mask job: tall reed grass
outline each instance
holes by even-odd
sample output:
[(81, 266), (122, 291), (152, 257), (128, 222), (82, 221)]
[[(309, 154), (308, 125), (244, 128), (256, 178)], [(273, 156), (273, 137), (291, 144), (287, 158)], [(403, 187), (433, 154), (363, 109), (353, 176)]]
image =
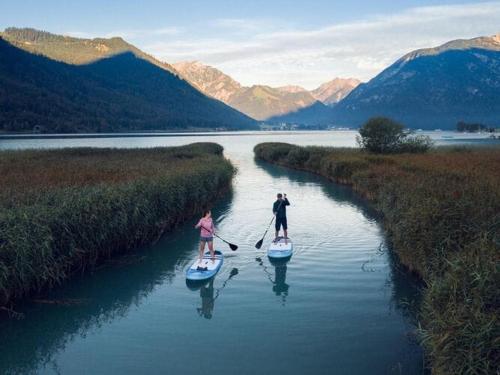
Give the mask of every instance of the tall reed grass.
[(273, 163), (319, 174), (339, 183), (348, 184), (365, 197), (383, 214), (385, 224), (397, 254), (403, 263), (421, 276), (427, 285), (421, 310), (422, 336), (433, 372), (437, 374), (495, 374), (500, 367), (500, 172), (500, 148), (492, 149), (438, 148), (427, 154), (374, 155), (355, 149), (342, 149), (318, 147), (302, 147), (281, 143), (264, 143), (256, 146), (254, 150), (257, 158)]
[(208, 143), (198, 143), (180, 147), (141, 149), (99, 149), (85, 148), (54, 150), (0, 151), (0, 305), (61, 282), (76, 272), (82, 272), (96, 264), (99, 260), (154, 241), (162, 234), (211, 204), (222, 194), (229, 189), (234, 170), (230, 162), (223, 158), (221, 145)]

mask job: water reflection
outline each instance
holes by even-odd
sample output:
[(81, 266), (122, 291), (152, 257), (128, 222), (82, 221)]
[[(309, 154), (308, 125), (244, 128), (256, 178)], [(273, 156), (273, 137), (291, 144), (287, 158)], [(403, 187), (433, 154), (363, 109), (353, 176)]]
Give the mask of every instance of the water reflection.
[(197, 308), (197, 311), (199, 315), (207, 319), (211, 319), (214, 307), (215, 300), (214, 295), (214, 278), (211, 278), (209, 282), (201, 286), (200, 291), (201, 303), (201, 307)]
[(282, 305), (285, 305), (288, 296), (288, 292), (290, 287), (286, 282), (287, 270), (287, 264), (290, 258), (285, 259), (281, 260), (274, 260), (270, 262), (274, 269), (274, 274), (269, 271), (269, 267), (264, 264), (263, 259), (257, 256), (256, 261), (262, 269), (271, 283), (272, 283), (272, 290), (276, 296), (280, 296)]
[(387, 254), (390, 266), (390, 271), (387, 283), (391, 285), (391, 289), (392, 293), (391, 298), (392, 306), (399, 311), (410, 325), (416, 327), (418, 326), (418, 313), (422, 300), (422, 291), (425, 286), (424, 282), (401, 263), (398, 257), (394, 251), (392, 250), (390, 242), (387, 247)]
[[(418, 311), (420, 306), (423, 286), (422, 281), (401, 264), (396, 254), (392, 249), (391, 243), (384, 238), (383, 242), (379, 244), (378, 249), (371, 257), (362, 262), (361, 267), (362, 272), (386, 272), (378, 268), (372, 269), (370, 264), (373, 260), (378, 264), (378, 257), (387, 257), (389, 265), (389, 271), (386, 285), (391, 292), (391, 306), (402, 314), (409, 326), (417, 326)], [(374, 209), (370, 204), (350, 187), (330, 182), (324, 177), (306, 172), (287, 168), (271, 164), (255, 159), (255, 163), (257, 167), (276, 179), (285, 179), (300, 186), (307, 186), (311, 184), (316, 184), (320, 186), (326, 197), (333, 199), (339, 205), (347, 205), (355, 209), (362, 214), (365, 219), (371, 222), (378, 222), (381, 218), (381, 214)], [(257, 262), (261, 265), (273, 284), (273, 290), (280, 292), (282, 287), (286, 297), (289, 286), (285, 283), (286, 275), (286, 264), (275, 266), (274, 282), (261, 259), (257, 258)]]
[(238, 268), (233, 268), (230, 273), (227, 279), (222, 283), (221, 287), (214, 289), (214, 281), (217, 277), (215, 276), (206, 281), (196, 281), (186, 280), (186, 285), (190, 290), (195, 291), (199, 291), (200, 296), (201, 300), (201, 307), (197, 307), (196, 310), (200, 317), (207, 319), (212, 319), (213, 315), (213, 311), (215, 306), (215, 301), (220, 295), (222, 291), (226, 286), (231, 279), (239, 273)]
[[(86, 277), (74, 281), (66, 286), (48, 293), (43, 298), (47, 300), (62, 301), (72, 296), (85, 296), (88, 301), (77, 305), (69, 306), (54, 304), (38, 304), (26, 302), (22, 309), (26, 318), (19, 321), (0, 321), (0, 332), (3, 337), (0, 341), (0, 373), (24, 373), (35, 372), (40, 363), (49, 362), (54, 354), (63, 348), (76, 337), (85, 335), (87, 331), (113, 321), (128, 314), (132, 306), (138, 306), (160, 283), (169, 283), (174, 271), (176, 262), (174, 257), (168, 258), (162, 257), (156, 252), (152, 252), (151, 256), (136, 263), (132, 259), (129, 265), (119, 265), (107, 267), (90, 278)], [(23, 338), (14, 345), (9, 345), (9, 337)]]
[[(406, 353), (408, 346), (405, 334), (412, 326), (418, 291), (408, 284), (408, 276), (391, 255), (372, 256), (384, 236), (375, 214), (351, 189), (326, 182), (323, 178), (306, 173), (253, 162), (248, 144), (233, 136), (231, 159), (240, 168), (235, 180), (235, 197), (229, 197), (213, 210), (218, 227), (241, 247), (236, 253), (229, 252), (217, 277), (198, 286), (191, 292), (186, 288), (184, 272), (196, 255), (198, 235), (189, 222), (164, 238), (154, 247), (143, 250), (80, 280), (75, 280), (43, 297), (55, 299), (81, 298), (88, 302), (72, 306), (26, 304), (20, 311), (27, 314), (24, 321), (0, 322), (0, 373), (50, 373), (49, 363), (53, 363), (64, 373), (78, 372), (73, 366), (84, 364), (89, 373), (199, 373), (200, 367), (186, 367), (194, 352), (205, 352), (207, 359), (203, 365), (220, 374), (259, 373), (264, 365), (270, 372), (295, 374), (306, 373), (331, 373), (330, 363), (335, 363), (335, 372), (345, 374), (386, 374), (390, 365), (399, 366), (405, 374), (418, 374), (420, 356)], [(275, 191), (285, 189), (296, 197), (290, 215), (293, 237), (298, 240), (293, 262), (270, 263), (265, 256), (256, 259), (254, 244), (268, 219), (270, 208), (260, 198), (274, 197)], [(216, 356), (221, 349), (233, 353), (221, 362)], [(241, 362), (250, 353), (259, 360)], [(145, 360), (137, 361), (128, 354), (134, 352)], [(293, 301), (289, 301), (290, 281), (293, 286)], [(283, 343), (283, 326), (289, 333)], [(265, 324), (261, 318), (263, 313), (268, 314)], [(401, 314), (409, 324), (401, 324)], [(302, 352), (300, 358), (289, 353)], [(288, 301), (286, 313), (281, 309)], [(364, 272), (360, 268), (368, 260)], [(274, 360), (267, 360), (271, 351)]]
[(374, 208), (370, 206), (366, 200), (357, 193), (349, 186), (337, 184), (329, 181), (324, 177), (310, 173), (267, 163), (255, 158), (256, 166), (274, 178), (284, 178), (301, 186), (307, 186), (313, 184), (318, 184), (327, 197), (331, 198), (340, 205), (347, 205), (356, 209), (367, 219), (371, 221), (380, 219), (381, 215)]
[[(73, 341), (80, 337), (85, 337), (89, 332), (128, 315), (133, 308), (141, 305), (159, 286), (171, 284), (178, 275), (178, 269), (184, 269), (191, 260), (190, 252), (198, 246), (199, 234), (192, 229), (192, 225), (185, 225), (177, 228), (175, 232), (161, 238), (154, 246), (141, 249), (111, 260), (88, 274), (73, 280), (38, 297), (38, 298), (56, 303), (45, 304), (36, 303), (28, 300), (16, 307), (26, 317), (22, 320), (0, 319), (0, 374), (16, 374), (39, 373), (38, 369), (41, 364), (50, 363), (55, 355)], [(229, 192), (218, 204), (213, 213), (219, 224), (219, 217), (227, 215), (232, 203), (233, 193)], [(63, 301), (83, 298), (82, 303), (67, 305)], [(16, 344), (12, 346), (10, 338), (16, 337)]]

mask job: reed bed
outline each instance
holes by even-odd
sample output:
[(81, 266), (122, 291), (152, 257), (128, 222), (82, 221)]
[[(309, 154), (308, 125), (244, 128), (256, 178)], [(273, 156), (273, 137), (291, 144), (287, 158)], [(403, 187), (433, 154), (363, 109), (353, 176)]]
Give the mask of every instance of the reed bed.
[(141, 149), (107, 149), (83, 148), (52, 150), (0, 151), (0, 307), (12, 301), (62, 282), (76, 272), (84, 272), (103, 259), (155, 241), (159, 236), (213, 203), (218, 197), (229, 189), (234, 170), (230, 162), (223, 157), (221, 146), (211, 143), (197, 143), (180, 147)]
[(302, 147), (281, 143), (264, 143), (256, 146), (254, 150), (257, 158), (276, 164), (319, 174), (339, 183), (347, 184), (369, 200), (383, 215), (386, 228), (401, 262), (422, 277), (426, 285), (420, 316), (422, 338), (433, 374), (495, 374), (500, 367), (500, 200), (500, 148), (437, 148), (425, 154), (373, 155), (357, 149), (344, 149), (320, 147)]

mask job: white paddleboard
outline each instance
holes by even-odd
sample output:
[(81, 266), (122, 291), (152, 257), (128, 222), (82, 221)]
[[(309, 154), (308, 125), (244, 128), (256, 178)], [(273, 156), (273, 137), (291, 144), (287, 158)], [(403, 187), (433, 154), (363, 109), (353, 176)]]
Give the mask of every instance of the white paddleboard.
[(221, 267), (223, 263), (223, 254), (219, 251), (215, 250), (215, 259), (213, 262), (211, 258), (210, 252), (205, 252), (203, 259), (201, 261), (197, 258), (191, 266), (186, 272), (186, 279), (194, 281), (205, 280), (215, 276)]
[(290, 257), (293, 253), (293, 244), (290, 238), (279, 237), (271, 243), (268, 249), (267, 254), (269, 258), (277, 259)]

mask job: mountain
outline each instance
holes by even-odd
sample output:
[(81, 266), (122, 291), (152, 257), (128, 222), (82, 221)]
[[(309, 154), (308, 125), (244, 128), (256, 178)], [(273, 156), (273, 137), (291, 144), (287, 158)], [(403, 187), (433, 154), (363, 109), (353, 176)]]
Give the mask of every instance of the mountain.
[[(251, 117), (258, 120), (262, 120), (282, 122), (286, 120), (292, 122), (296, 115), (301, 111), (300, 119), (303, 124), (315, 125), (318, 118), (323, 117), (324, 105), (318, 102), (310, 92), (299, 86), (287, 86), (275, 88), (263, 85), (256, 85), (249, 87), (243, 86), (229, 76), (217, 69), (198, 62), (180, 62), (172, 65), (186, 80), (206, 94), (218, 99)], [(309, 110), (302, 112), (302, 110), (309, 108)]]
[(0, 32), (0, 37), (17, 47), (22, 49), (28, 52), (45, 56), (51, 59), (76, 65), (87, 64), (111, 56), (126, 52), (131, 52), (136, 56), (152, 63), (172, 73), (176, 73), (171, 65), (157, 60), (119, 37), (115, 37), (107, 39), (103, 38), (87, 39), (73, 37), (54, 34), (30, 28), (15, 28), (11, 27), (4, 30), (4, 32)]
[(314, 97), (316, 99), (327, 105), (333, 105), (337, 103), (345, 97), (355, 88), (362, 82), (354, 78), (350, 78), (344, 79), (340, 78), (336, 78), (332, 80), (323, 84), (316, 89), (311, 91), (311, 93)]
[(288, 86), (277, 87), (276, 90), (277, 90), (284, 93), (297, 93), (306, 92), (308, 91), (304, 88), (300, 86), (294, 85), (286, 85)]
[(231, 97), (240, 90), (243, 89), (241, 85), (233, 79), (219, 70), (196, 61), (192, 61), (190, 62), (182, 62), (173, 64), (173, 67), (194, 86), (207, 95), (222, 101), (228, 104)]
[[(31, 131), (35, 128), (48, 132), (101, 132), (198, 128), (257, 128), (256, 122), (219, 101), (206, 96), (168, 69), (168, 65), (153, 63), (135, 50), (114, 54), (109, 49), (104, 57), (95, 51), (91, 60), (92, 53), (72, 55), (67, 48), (63, 54), (53, 43), (48, 50), (45, 44), (38, 42), (30, 44), (30, 52), (19, 48), (4, 40), (2, 35), (0, 39), (0, 131)], [(76, 65), (51, 59), (45, 56), (57, 54), (62, 59), (71, 60), (75, 62), (93, 61)], [(47, 33), (41, 33), (39, 38), (59, 39)], [(114, 39), (103, 40), (103, 45), (115, 43)], [(85, 44), (85, 40), (75, 45)]]
[(286, 123), (302, 125), (313, 127), (317, 126), (321, 127), (332, 124), (332, 108), (318, 101), (316, 101), (311, 105), (286, 114), (269, 118), (269, 121), (275, 123)]
[(413, 128), (431, 129), (435, 128), (454, 129), (457, 121), (474, 122), (498, 126), (500, 122), (500, 35), (490, 37), (483, 37), (466, 40), (455, 40), (438, 47), (418, 50), (405, 55), (367, 83), (360, 85), (333, 108), (333, 120), (338, 124), (360, 125), (371, 116), (389, 116)]
[(278, 116), (294, 112), (302, 108), (308, 107), (315, 103), (315, 100), (310, 93), (306, 91), (302, 92), (292, 92), (282, 91), (268, 86), (260, 85), (243, 88), (230, 98), (228, 104), (253, 118), (260, 120), (266, 120)]

